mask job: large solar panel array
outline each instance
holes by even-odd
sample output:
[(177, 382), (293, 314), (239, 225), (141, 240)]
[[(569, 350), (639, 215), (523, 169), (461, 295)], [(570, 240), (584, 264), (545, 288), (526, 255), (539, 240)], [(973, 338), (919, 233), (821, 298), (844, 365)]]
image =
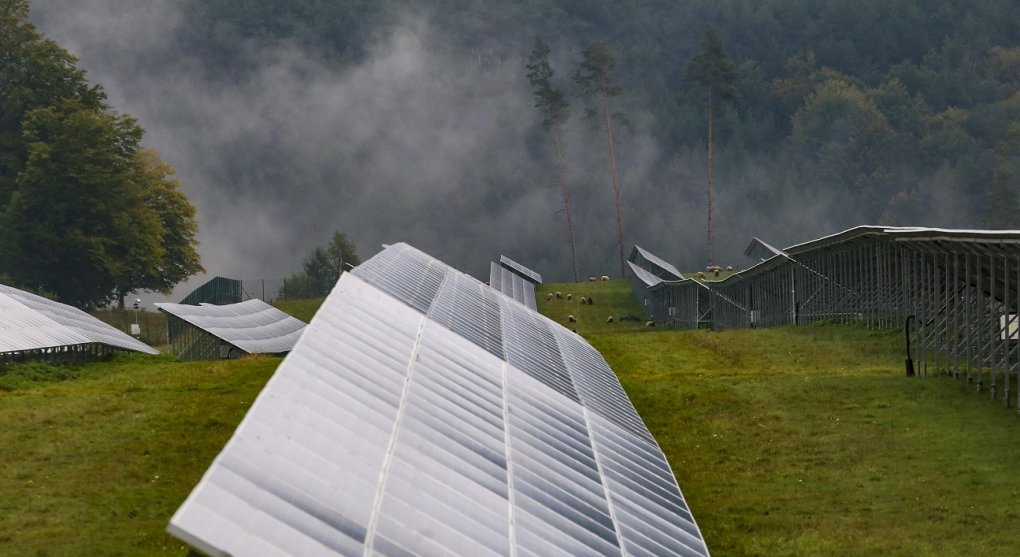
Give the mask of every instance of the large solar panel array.
[(230, 441), (171, 520), (168, 531), (201, 550), (218, 555), (519, 555), (707, 555), (706, 546), (665, 458), (601, 355), (580, 337), (474, 279), (405, 244), (395, 244), (341, 278), (293, 350), (277, 370)]
[(491, 262), (489, 284), (492, 288), (501, 292), (505, 295), (516, 301), (525, 305), (531, 309), (536, 310), (535, 285), (528, 280), (506, 268), (501, 266), (495, 262)]
[(500, 265), (519, 275), (530, 282), (536, 285), (542, 283), (542, 278), (540, 274), (510, 259), (505, 256), (501, 255), (500, 260)]
[(243, 302), (226, 305), (213, 305), (209, 304), (195, 305), (168, 303), (154, 303), (157, 308), (194, 326), (250, 354), (262, 353), (275, 354), (291, 351), (307, 324), (258, 299), (252, 299)]
[(155, 354), (159, 351), (76, 308), (5, 285), (0, 285), (0, 353), (27, 351), (88, 344), (99, 344), (127, 350)]

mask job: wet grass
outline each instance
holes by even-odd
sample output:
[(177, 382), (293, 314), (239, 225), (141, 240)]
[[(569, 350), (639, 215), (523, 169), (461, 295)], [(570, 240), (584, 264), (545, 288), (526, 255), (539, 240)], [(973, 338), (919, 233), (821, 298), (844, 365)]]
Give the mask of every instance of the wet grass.
[[(975, 397), (970, 385), (943, 378), (904, 378), (899, 332), (830, 325), (718, 333), (645, 328), (643, 321), (605, 323), (606, 316), (642, 315), (626, 281), (544, 286), (539, 292), (539, 307), (549, 316), (575, 329), (602, 351), (665, 452), (714, 555), (1014, 555), (1019, 519), (1020, 476), (1015, 469), (1020, 450), (1020, 425), (1014, 411)], [(184, 555), (184, 546), (163, 532), (169, 519), (225, 443), (280, 360), (276, 358), (181, 363), (170, 358), (135, 355), (100, 363), (60, 368), (43, 364), (8, 366), (0, 380), (0, 442), (6, 457), (0, 461), (0, 555)], [(319, 302), (309, 302), (304, 310), (283, 310), (310, 318)], [(558, 290), (565, 298), (545, 301), (544, 292)], [(595, 305), (579, 305), (579, 296), (595, 297)]]
[[(573, 325), (605, 356), (669, 460), (713, 555), (1015, 555), (1015, 532), (1020, 524), (1016, 501), (1020, 491), (1020, 478), (1015, 469), (1020, 450), (1020, 422), (1014, 412), (975, 396), (971, 386), (945, 378), (905, 378), (900, 332), (833, 325), (721, 332), (619, 328), (579, 321)], [(622, 305), (603, 307), (605, 313), (632, 311), (637, 304), (621, 298)], [(597, 287), (630, 291), (626, 281), (611, 281)], [(583, 285), (548, 285), (551, 289), (587, 291)]]

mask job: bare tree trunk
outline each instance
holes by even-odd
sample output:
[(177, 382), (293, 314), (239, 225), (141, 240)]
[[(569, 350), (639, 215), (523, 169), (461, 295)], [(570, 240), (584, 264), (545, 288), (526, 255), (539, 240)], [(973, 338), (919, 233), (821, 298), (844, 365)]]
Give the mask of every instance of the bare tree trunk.
[(713, 162), (713, 89), (710, 83), (709, 88), (708, 113), (707, 168), (707, 253), (708, 265), (713, 265), (712, 228), (712, 212), (713, 190), (712, 178)]
[(614, 137), (613, 133), (612, 118), (609, 110), (608, 93), (608, 84), (604, 78), (602, 84), (603, 115), (606, 123), (607, 137), (609, 150), (612, 181), (615, 199), (616, 219), (617, 223), (618, 235), (619, 259), (620, 263), (621, 277), (625, 277), (623, 237), (620, 197), (620, 184), (618, 179)]
[(572, 265), (574, 282), (579, 282), (577, 263), (575, 236), (572, 221), (569, 193), (566, 177), (566, 165), (562, 137), (562, 131), (560, 123), (558, 122), (554, 124), (553, 131), (554, 144), (556, 149), (558, 178), (562, 192), (566, 215), (572, 260)]

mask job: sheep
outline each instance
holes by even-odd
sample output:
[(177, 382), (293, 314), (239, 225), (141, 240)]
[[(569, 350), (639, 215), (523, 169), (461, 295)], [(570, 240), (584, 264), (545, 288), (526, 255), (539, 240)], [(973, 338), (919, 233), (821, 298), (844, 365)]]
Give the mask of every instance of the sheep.
[(715, 277), (719, 277), (720, 275), (720, 271), (717, 267), (714, 271), (714, 275)]
[(610, 279), (608, 275), (602, 275), (600, 279), (602, 281), (609, 281)]
[(576, 318), (573, 314), (569, 314), (568, 317), (568, 321), (572, 323), (576, 322)]
[(655, 322), (652, 320), (645, 322), (645, 327), (655, 327)]
[(569, 292), (566, 296), (566, 300), (572, 300), (572, 294), (570, 293)]
[(556, 293), (555, 291), (555, 298), (558, 299), (562, 299), (562, 295), (561, 292), (557, 291)]
[(704, 272), (698, 272), (697, 276), (699, 277), (697, 278), (704, 279), (705, 277), (705, 276)]
[(587, 301), (588, 305), (593, 305), (594, 301), (594, 299), (593, 297), (589, 297)]
[(581, 296), (580, 299), (580, 303), (583, 305), (587, 304), (587, 299), (585, 296)]
[(596, 282), (598, 279), (596, 277), (592, 276), (593, 277), (589, 277), (588, 280), (590, 282)]
[(606, 323), (613, 323), (614, 321), (614, 319), (612, 315), (611, 315), (607, 318)]
[(554, 296), (552, 292), (551, 292), (547, 294), (546, 299), (548, 301), (552, 300)]
[(730, 265), (726, 267), (726, 271), (730, 272), (733, 271), (733, 267), (734, 266)]

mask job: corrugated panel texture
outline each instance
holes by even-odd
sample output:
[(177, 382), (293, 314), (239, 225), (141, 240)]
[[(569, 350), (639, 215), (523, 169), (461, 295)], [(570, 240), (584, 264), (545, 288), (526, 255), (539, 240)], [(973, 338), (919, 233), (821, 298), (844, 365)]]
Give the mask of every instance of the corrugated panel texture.
[(505, 256), (501, 255), (500, 260), (500, 265), (534, 284), (542, 284), (542, 278), (540, 274), (510, 259)]
[(123, 332), (76, 308), (57, 302), (5, 285), (0, 285), (0, 352), (9, 352), (96, 343), (138, 352), (157, 354), (157, 350), (135, 339)]
[(537, 310), (535, 295), (535, 285), (512, 271), (494, 262), (491, 262), (490, 269), (490, 278), (489, 285), (494, 289), (498, 291), (533, 310)]
[(305, 323), (258, 299), (252, 299), (239, 303), (219, 306), (210, 304), (194, 305), (167, 303), (159, 303), (153, 304), (159, 309), (177, 317), (233, 345), (250, 354), (263, 353), (276, 354), (290, 351), (306, 327)]
[(580, 337), (481, 283), (404, 244), (396, 244), (341, 279), (216, 460), (170, 522), (168, 531), (211, 555), (469, 555), (473, 556), (624, 555), (708, 555), (706, 546), (663, 455), (602, 357)]

